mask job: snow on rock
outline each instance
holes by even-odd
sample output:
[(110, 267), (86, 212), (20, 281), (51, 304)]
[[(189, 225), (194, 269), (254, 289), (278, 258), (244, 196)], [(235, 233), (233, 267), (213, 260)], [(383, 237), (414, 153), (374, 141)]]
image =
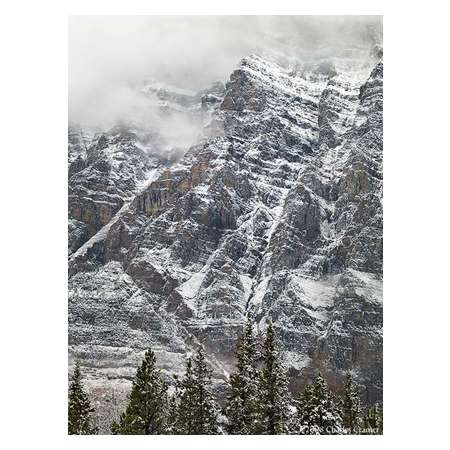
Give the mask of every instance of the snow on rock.
[[(202, 111), (206, 118), (203, 137), (176, 160), (158, 158), (143, 151), (142, 138), (122, 132), (83, 140), (80, 133), (72, 133), (72, 163), (81, 158), (73, 169), (71, 196), (71, 228), (74, 238), (70, 275), (69, 332), (71, 357), (81, 359), (90, 380), (129, 378), (146, 346), (154, 348), (166, 373), (182, 371), (186, 355), (202, 342), (214, 371), (215, 388), (223, 393), (223, 377), (232, 370), (234, 346), (248, 316), (263, 330), (268, 319), (272, 320), (278, 332), (288, 368), (296, 384), (319, 369), (328, 380), (338, 386), (347, 370), (354, 370), (369, 402), (382, 399), (382, 64), (356, 52), (334, 59), (326, 71), (322, 60), (287, 67), (256, 55), (245, 57), (226, 85), (197, 94), (150, 88), (151, 93), (190, 111)], [(125, 190), (123, 182), (131, 179)]]

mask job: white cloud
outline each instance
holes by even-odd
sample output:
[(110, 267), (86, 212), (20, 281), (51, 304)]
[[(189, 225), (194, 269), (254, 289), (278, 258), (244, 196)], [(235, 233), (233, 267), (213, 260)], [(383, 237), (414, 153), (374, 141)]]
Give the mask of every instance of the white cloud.
[(110, 122), (134, 115), (155, 117), (155, 109), (131, 87), (135, 83), (149, 78), (180, 87), (197, 90), (205, 87), (217, 80), (225, 82), (242, 57), (256, 51), (281, 49), (285, 53), (304, 58), (325, 47), (332, 52), (349, 44), (359, 44), (370, 45), (368, 31), (381, 34), (381, 18), (377, 16), (166, 16), (72, 16), (69, 21), (69, 118), (74, 121), (92, 124)]

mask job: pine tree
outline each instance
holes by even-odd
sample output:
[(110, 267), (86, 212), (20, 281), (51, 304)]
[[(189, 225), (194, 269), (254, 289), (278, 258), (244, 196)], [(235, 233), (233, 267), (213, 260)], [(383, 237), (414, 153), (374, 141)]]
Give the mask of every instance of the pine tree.
[(351, 374), (347, 373), (345, 383), (343, 397), (341, 401), (341, 413), (343, 421), (343, 425), (348, 434), (358, 434), (361, 423), (361, 407), (359, 394), (356, 386), (352, 378)]
[(313, 401), (314, 395), (314, 388), (312, 384), (307, 384), (303, 392), (299, 394), (295, 402), (294, 403), (297, 410), (295, 423), (294, 430), (296, 434), (310, 434), (309, 431), (313, 426), (312, 421), (313, 414), (312, 413), (314, 405)]
[[(177, 434), (178, 407), (178, 403), (179, 397), (178, 389), (176, 388), (175, 392), (169, 397), (168, 404), (168, 414), (167, 427), (166, 434)], [(178, 383), (178, 381), (176, 378), (175, 382)]]
[(156, 356), (150, 348), (145, 354), (143, 361), (134, 378), (127, 408), (120, 418), (119, 423), (114, 422), (111, 427), (113, 434), (136, 435), (164, 434), (166, 430), (167, 410), (168, 403), (167, 392), (167, 384), (162, 380), (160, 372), (156, 367)]
[(281, 434), (286, 434), (289, 432), (291, 416), (290, 411), (290, 396), (288, 390), (288, 382), (285, 370), (279, 358), (279, 352), (274, 329), (271, 323), (269, 323), (263, 348), (263, 367), (260, 375), (259, 384), (259, 392), (260, 404), (258, 412), (258, 429), (259, 433), (272, 435)]
[(85, 391), (81, 381), (81, 374), (79, 364), (77, 361), (69, 388), (68, 413), (68, 434), (85, 435), (96, 434), (97, 431), (96, 427), (92, 426), (92, 414), (95, 410), (91, 407), (89, 399)]
[(376, 404), (368, 409), (363, 419), (363, 430), (362, 434), (376, 434), (383, 435), (383, 416), (381, 407), (377, 404)]
[(257, 363), (258, 354), (252, 325), (249, 320), (246, 325), (243, 333), (238, 343), (236, 354), (237, 362), (237, 371), (231, 375), (229, 380), (230, 392), (227, 398), (227, 404), (225, 408), (225, 414), (228, 420), (227, 427), (228, 434), (237, 434), (242, 435), (251, 434), (255, 434), (257, 430), (258, 411), (259, 399), (257, 381), (258, 376)]
[(200, 347), (194, 360), (194, 378), (196, 385), (197, 396), (196, 411), (196, 419), (195, 423), (197, 431), (197, 434), (218, 434), (218, 425), (217, 421), (218, 417), (218, 407), (209, 388), (211, 381), (212, 370), (207, 365), (203, 348)]
[(176, 419), (174, 430), (176, 434), (204, 435), (207, 434), (219, 434), (218, 419), (218, 408), (208, 387), (211, 381), (211, 371), (207, 365), (203, 348), (200, 346), (194, 359), (189, 358), (187, 362), (185, 375), (183, 380), (179, 383)]
[(300, 398), (298, 405), (297, 420), (297, 429), (301, 429), (301, 434), (342, 434), (342, 418), (338, 407), (323, 377), (319, 373), (313, 385), (306, 388), (304, 393)]
[(181, 381), (177, 381), (177, 389), (172, 400), (172, 414), (175, 419), (173, 426), (173, 430), (174, 434), (194, 434), (194, 421), (193, 414), (196, 394), (195, 387), (195, 383), (192, 366), (192, 359), (188, 358), (186, 365), (186, 369), (184, 377)]

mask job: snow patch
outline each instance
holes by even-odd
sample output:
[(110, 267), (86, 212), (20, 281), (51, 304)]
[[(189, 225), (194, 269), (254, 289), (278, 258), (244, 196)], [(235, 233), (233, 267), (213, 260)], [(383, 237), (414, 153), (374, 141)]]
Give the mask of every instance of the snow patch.
[(262, 302), (267, 290), (268, 284), (271, 278), (270, 276), (267, 276), (259, 283), (255, 290), (253, 295), (250, 300), (250, 304), (255, 306), (263, 304), (262, 303)]
[(192, 275), (190, 279), (178, 287), (177, 290), (183, 297), (189, 299), (193, 299), (197, 294), (200, 288), (206, 273), (199, 272), (201, 273), (196, 273)]
[(311, 363), (311, 358), (307, 355), (299, 352), (287, 351), (283, 351), (283, 356), (284, 364), (295, 369), (300, 370), (306, 367)]
[(322, 280), (316, 280), (305, 278), (297, 278), (297, 281), (301, 287), (304, 293), (303, 302), (315, 307), (322, 307), (324, 308), (333, 306), (333, 301), (336, 291), (336, 277), (330, 277), (330, 279)]
[(244, 301), (247, 302), (251, 294), (252, 284), (253, 286), (253, 280), (247, 275), (239, 275), (242, 286), (243, 284), (244, 290)]

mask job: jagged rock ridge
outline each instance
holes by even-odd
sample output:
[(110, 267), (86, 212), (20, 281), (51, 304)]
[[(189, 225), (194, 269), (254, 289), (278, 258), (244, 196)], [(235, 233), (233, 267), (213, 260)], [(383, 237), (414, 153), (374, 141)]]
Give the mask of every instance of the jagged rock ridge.
[[(239, 331), (248, 315), (254, 319), (262, 332), (268, 317), (272, 319), (280, 336), (294, 389), (310, 373), (320, 369), (332, 384), (339, 386), (345, 371), (352, 370), (365, 391), (367, 403), (382, 398), (382, 63), (365, 57), (337, 58), (331, 63), (320, 61), (293, 69), (257, 56), (245, 57), (224, 88), (219, 86), (182, 105), (197, 105), (208, 112), (202, 139), (175, 162), (151, 152), (140, 153), (136, 144), (120, 147), (120, 135), (113, 133), (106, 137), (107, 144), (72, 131), (70, 135), (72, 176), (69, 181), (71, 217), (76, 231), (69, 264), (69, 340), (71, 356), (82, 360), (94, 391), (126, 389), (128, 381), (144, 350), (150, 345), (157, 353), (166, 374), (182, 372), (184, 358), (200, 342), (204, 343), (215, 372), (216, 388), (221, 391), (224, 377), (232, 368), (232, 354)], [(79, 161), (89, 144), (92, 153), (118, 147), (125, 161), (119, 170), (109, 169), (110, 175), (97, 182)], [(92, 221), (77, 213), (79, 204), (84, 205), (87, 188), (98, 205)], [(102, 158), (96, 159), (96, 173), (102, 173)]]

